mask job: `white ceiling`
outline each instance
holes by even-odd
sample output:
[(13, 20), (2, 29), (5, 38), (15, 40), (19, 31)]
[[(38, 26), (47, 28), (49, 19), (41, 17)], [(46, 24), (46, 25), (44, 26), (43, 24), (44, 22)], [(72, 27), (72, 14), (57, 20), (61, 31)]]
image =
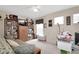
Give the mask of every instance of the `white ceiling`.
[(74, 7), (77, 5), (73, 6), (75, 5), (40, 5), (39, 8), (40, 6), (40, 11), (38, 12), (34, 12), (32, 8), (36, 6), (34, 5), (0, 5), (0, 10), (6, 11), (8, 13), (15, 14), (21, 16), (33, 18), (40, 17), (48, 14), (51, 13), (62, 10)]

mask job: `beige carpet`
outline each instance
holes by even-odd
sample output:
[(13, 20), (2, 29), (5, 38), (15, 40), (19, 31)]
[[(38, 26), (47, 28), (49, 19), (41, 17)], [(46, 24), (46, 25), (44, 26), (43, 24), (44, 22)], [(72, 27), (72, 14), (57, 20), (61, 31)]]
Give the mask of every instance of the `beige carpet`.
[(38, 41), (37, 39), (33, 39), (33, 40), (28, 41), (25, 43), (33, 44), (37, 47), (41, 49), (41, 53), (44, 54), (59, 54), (60, 52), (56, 46), (57, 45), (50, 44), (46, 42)]

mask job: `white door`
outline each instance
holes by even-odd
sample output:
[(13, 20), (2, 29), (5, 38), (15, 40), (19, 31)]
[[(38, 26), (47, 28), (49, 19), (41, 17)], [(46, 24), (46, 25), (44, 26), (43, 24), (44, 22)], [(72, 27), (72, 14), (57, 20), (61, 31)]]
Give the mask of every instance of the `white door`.
[(43, 24), (36, 24), (37, 29), (37, 33), (35, 34), (37, 34), (37, 38), (42, 39), (40, 40), (44, 40), (44, 29)]

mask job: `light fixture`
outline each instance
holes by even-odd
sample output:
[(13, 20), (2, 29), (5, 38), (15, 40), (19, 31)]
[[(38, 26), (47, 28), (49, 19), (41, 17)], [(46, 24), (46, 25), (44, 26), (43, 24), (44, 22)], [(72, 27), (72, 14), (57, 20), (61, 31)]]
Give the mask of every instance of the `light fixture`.
[(34, 12), (39, 12), (40, 10), (40, 6), (34, 6), (33, 9)]
[(36, 7), (34, 10), (33, 8), (34, 12), (38, 12), (39, 11)]

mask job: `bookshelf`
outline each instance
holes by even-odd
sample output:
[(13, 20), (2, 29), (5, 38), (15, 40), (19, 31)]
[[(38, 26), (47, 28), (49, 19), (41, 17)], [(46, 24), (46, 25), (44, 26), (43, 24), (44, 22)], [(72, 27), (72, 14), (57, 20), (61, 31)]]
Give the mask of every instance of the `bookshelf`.
[(18, 32), (18, 16), (10, 14), (11, 15), (6, 15), (6, 18), (4, 20), (4, 37), (7, 39), (18, 39), (19, 38), (18, 35), (19, 37)]

